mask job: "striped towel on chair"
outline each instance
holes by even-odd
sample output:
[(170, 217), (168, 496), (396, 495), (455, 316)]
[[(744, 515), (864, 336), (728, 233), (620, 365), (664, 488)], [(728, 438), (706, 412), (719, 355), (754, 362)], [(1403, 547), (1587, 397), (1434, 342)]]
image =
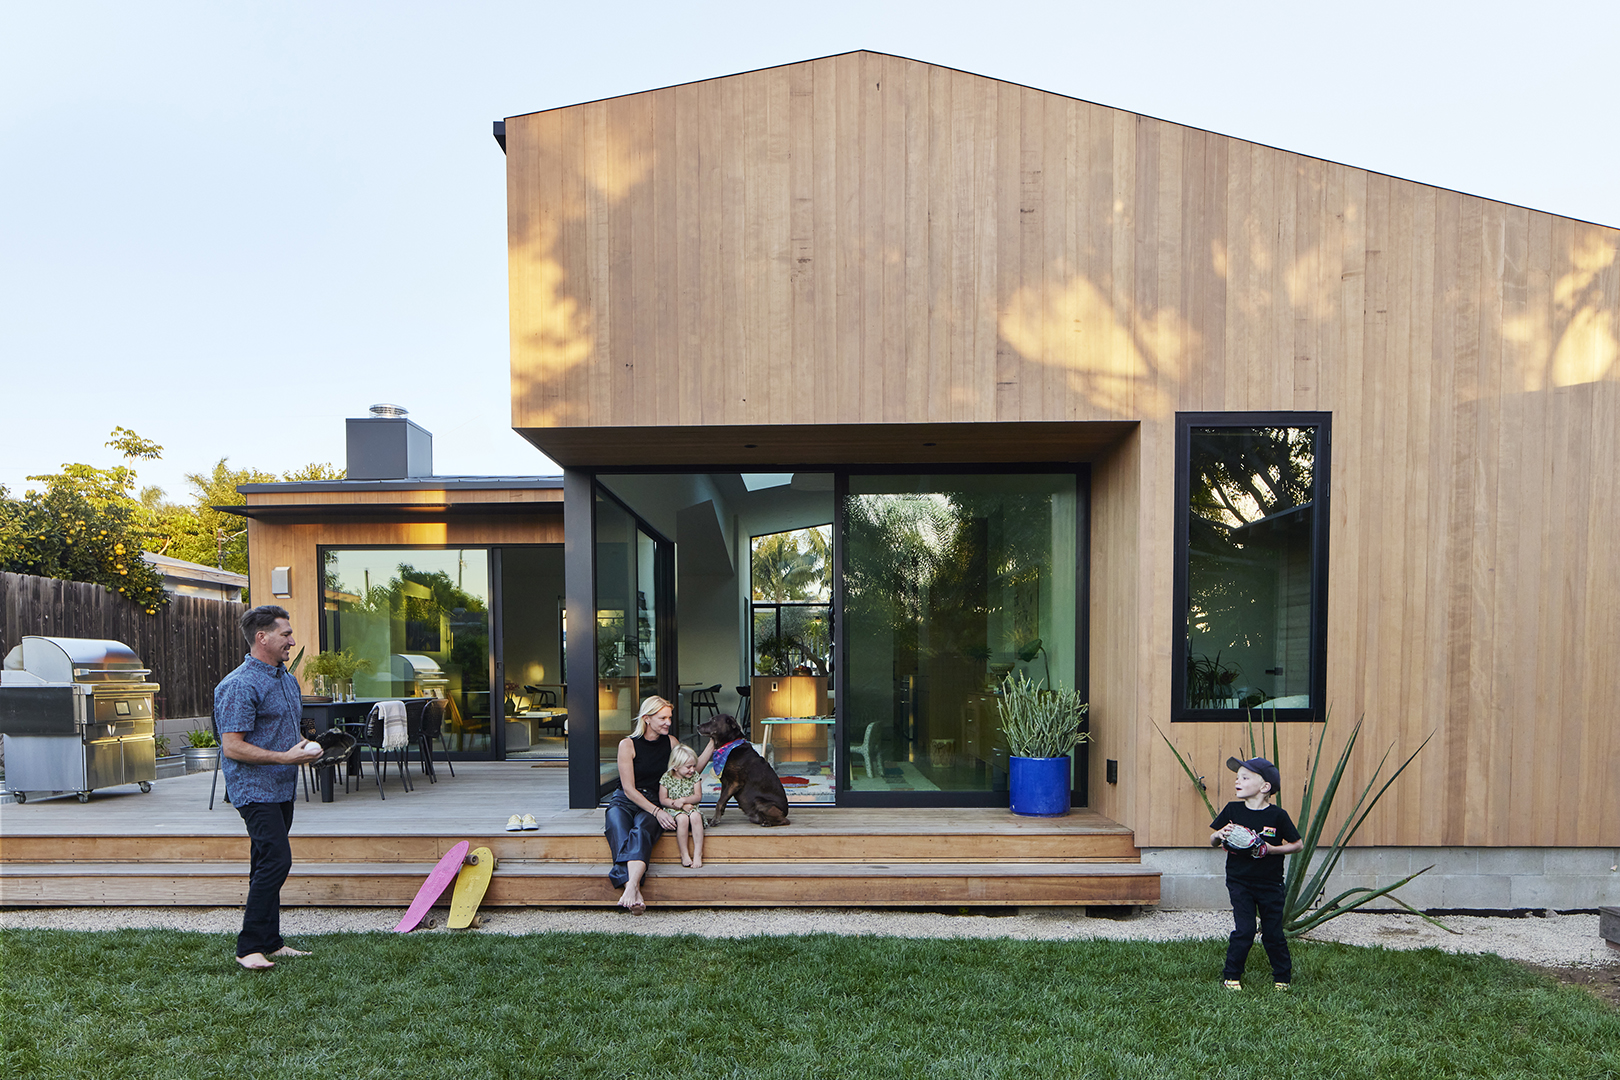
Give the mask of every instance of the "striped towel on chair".
[(388, 750), (403, 749), (407, 744), (407, 716), (405, 704), (400, 700), (379, 701), (374, 707), (383, 721), (383, 749)]

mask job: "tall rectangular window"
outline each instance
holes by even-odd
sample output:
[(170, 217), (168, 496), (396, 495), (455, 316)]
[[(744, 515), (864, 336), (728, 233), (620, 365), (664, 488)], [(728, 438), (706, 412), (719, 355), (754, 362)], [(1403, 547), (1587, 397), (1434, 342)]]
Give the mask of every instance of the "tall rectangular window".
[(1320, 718), (1324, 704), (1329, 413), (1230, 414), (1179, 414), (1177, 426), (1177, 499), (1175, 597), (1178, 625), (1173, 671), (1174, 719), (1222, 721), (1257, 708), (1284, 721)]

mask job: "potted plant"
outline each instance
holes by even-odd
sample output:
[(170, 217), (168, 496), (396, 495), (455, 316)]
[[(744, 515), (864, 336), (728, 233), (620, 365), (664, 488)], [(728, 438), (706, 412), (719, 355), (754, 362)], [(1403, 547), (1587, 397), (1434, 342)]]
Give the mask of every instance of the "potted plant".
[(371, 660), (357, 657), (349, 648), (336, 651), (321, 653), (310, 660), (304, 670), (325, 684), (330, 686), (333, 700), (353, 700), (352, 680), (357, 672), (372, 669)]
[(159, 779), (180, 775), (185, 771), (183, 756), (172, 751), (170, 740), (167, 735), (156, 735), (154, 741), (156, 774)]
[(997, 705), (1010, 753), (1009, 772), (1010, 808), (1016, 814), (1032, 816), (1060, 816), (1069, 812), (1071, 755), (1073, 748), (1089, 738), (1082, 726), (1090, 708), (1075, 690), (1052, 690), (1020, 673), (1003, 678)]
[(183, 752), (187, 772), (201, 772), (213, 769), (216, 765), (220, 751), (218, 744), (211, 732), (202, 727), (192, 729), (186, 733), (187, 746)]

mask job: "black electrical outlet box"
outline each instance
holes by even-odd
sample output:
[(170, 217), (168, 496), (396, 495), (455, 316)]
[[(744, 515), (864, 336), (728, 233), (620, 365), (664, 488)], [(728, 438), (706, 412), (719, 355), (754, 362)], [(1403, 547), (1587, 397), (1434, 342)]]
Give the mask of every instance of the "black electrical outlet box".
[(1117, 784), (1118, 780), (1118, 764), (1116, 760), (1110, 759), (1106, 759), (1106, 782), (1110, 784)]

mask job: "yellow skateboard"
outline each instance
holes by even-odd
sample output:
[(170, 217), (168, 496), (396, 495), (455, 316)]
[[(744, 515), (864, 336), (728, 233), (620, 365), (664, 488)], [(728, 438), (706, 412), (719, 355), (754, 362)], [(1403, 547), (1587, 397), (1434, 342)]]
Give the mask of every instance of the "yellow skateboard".
[(498, 861), (489, 847), (481, 847), (473, 850), (457, 875), (447, 927), (453, 929), (476, 927), (481, 923), (476, 914)]

